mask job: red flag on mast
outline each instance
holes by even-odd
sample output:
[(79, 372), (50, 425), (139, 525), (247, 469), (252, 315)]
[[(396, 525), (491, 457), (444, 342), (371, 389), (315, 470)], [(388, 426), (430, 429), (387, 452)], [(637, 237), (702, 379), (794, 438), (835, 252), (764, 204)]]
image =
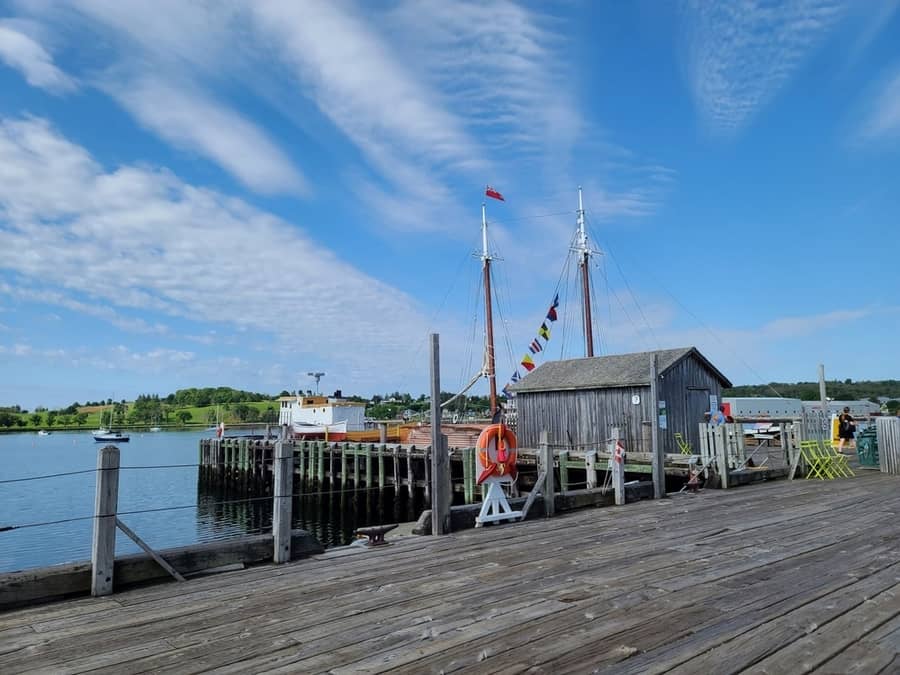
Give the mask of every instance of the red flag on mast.
[(488, 185), (486, 187), (485, 196), (493, 198), (501, 201), (505, 201), (505, 200), (501, 193), (500, 193)]

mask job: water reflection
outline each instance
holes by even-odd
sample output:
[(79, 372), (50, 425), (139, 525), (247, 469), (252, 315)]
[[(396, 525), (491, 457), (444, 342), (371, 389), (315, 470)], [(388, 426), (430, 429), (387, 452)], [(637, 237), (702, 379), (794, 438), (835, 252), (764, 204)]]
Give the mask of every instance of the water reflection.
[[(326, 483), (322, 490), (310, 485), (301, 485), (299, 494), (295, 492), (292, 502), (292, 528), (310, 531), (325, 547), (347, 545), (354, 540), (354, 532), (358, 527), (416, 520), (426, 507), (423, 488), (414, 488), (411, 495), (407, 485), (396, 491), (393, 487), (348, 489), (332, 488)], [(273, 496), (240, 495), (235, 491), (213, 485), (199, 478), (197, 488), (197, 503), (196, 522), (198, 535), (205, 539), (272, 531)]]

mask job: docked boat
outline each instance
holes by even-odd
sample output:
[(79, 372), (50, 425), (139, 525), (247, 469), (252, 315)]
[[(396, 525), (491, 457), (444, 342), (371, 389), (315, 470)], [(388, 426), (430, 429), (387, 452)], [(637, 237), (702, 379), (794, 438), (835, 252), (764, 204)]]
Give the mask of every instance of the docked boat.
[(347, 420), (342, 421), (330, 424), (322, 424), (299, 422), (292, 422), (291, 427), (293, 436), (300, 440), (309, 440), (322, 439), (330, 441), (344, 441), (347, 437)]
[(315, 395), (287, 396), (279, 398), (281, 409), (279, 419), (281, 425), (290, 425), (294, 438), (313, 439), (324, 439), (336, 441), (347, 440), (347, 432), (361, 432), (366, 430), (365, 421), (365, 403), (343, 399), (338, 390), (333, 397)]

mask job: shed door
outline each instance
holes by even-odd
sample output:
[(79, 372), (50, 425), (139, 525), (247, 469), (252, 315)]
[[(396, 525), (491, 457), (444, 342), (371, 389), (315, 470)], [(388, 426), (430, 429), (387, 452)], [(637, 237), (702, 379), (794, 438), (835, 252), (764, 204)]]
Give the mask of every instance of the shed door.
[(699, 454), (700, 440), (698, 425), (705, 421), (705, 413), (709, 411), (709, 389), (690, 388), (685, 390), (685, 403), (687, 427), (685, 431), (685, 438), (689, 440), (695, 452)]

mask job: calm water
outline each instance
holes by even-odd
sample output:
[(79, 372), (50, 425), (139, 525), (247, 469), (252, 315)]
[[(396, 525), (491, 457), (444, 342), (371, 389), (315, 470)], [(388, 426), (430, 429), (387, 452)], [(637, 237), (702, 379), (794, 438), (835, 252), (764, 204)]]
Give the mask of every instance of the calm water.
[[(271, 530), (272, 499), (246, 499), (232, 495), (210, 493), (198, 486), (198, 441), (210, 433), (201, 432), (132, 433), (130, 442), (120, 444), (121, 464), (118, 510), (123, 521), (153, 548), (168, 548)], [(12, 483), (0, 483), (0, 528), (93, 516), (97, 452), (104, 444), (96, 443), (87, 431), (39, 436), (33, 433), (0, 435), (0, 481), (89, 469), (89, 473)], [(327, 485), (322, 496), (294, 498), (294, 527), (311, 530), (327, 547), (350, 543), (356, 526), (415, 519), (422, 508), (421, 494), (409, 499), (404, 491), (395, 501), (393, 491), (329, 492)], [(0, 531), (0, 572), (89, 559), (93, 521), (83, 520)], [(117, 534), (117, 555), (141, 552), (137, 546), (121, 532)], [(126, 468), (177, 464), (192, 465), (187, 467), (157, 468)]]

